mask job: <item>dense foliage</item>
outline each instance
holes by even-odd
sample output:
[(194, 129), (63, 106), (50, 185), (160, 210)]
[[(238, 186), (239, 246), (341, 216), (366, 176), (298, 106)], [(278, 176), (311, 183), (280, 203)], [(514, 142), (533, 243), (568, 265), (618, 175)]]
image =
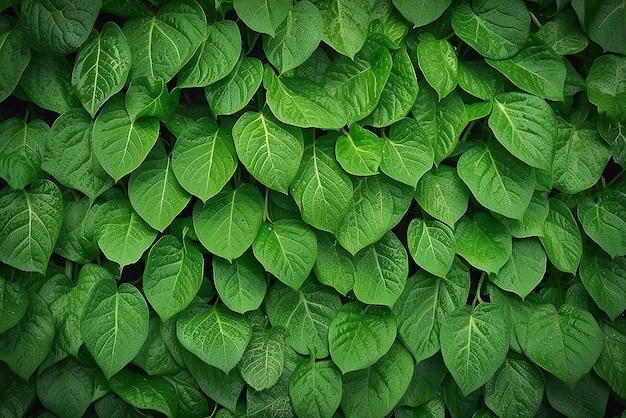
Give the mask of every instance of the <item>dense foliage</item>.
[(626, 8), (623, 0), (480, 0), (468, 1), (359, 0), (0, 0), (0, 416), (127, 417), (159, 414), (171, 417), (332, 417), (425, 417), (547, 416), (592, 417), (623, 414), (626, 393), (626, 184), (621, 177), (626, 159)]

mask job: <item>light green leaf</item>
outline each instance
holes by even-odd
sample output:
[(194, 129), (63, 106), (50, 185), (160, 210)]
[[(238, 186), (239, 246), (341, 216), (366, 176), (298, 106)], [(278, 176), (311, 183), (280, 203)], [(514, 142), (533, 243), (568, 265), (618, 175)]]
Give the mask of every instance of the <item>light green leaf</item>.
[(540, 238), (550, 261), (555, 267), (564, 272), (575, 273), (578, 267), (583, 252), (582, 239), (579, 227), (570, 210), (564, 203), (554, 198), (549, 198), (549, 212), (546, 220), (543, 226), (543, 232)]
[(130, 45), (132, 57), (131, 72), (131, 79), (143, 76), (147, 76), (169, 82), (190, 59), (201, 43), (206, 39), (207, 29), (206, 17), (204, 11), (195, 0), (183, 0), (181, 1), (170, 1), (159, 7), (156, 15), (150, 16), (144, 15), (130, 19), (125, 23), (123, 30), (127, 39), (131, 40)]
[(415, 187), (419, 179), (432, 167), (434, 160), (434, 152), (430, 140), (418, 123), (411, 119), (405, 118), (393, 124), (390, 129), (388, 137), (383, 137), (382, 142), (382, 159), (380, 163), (381, 170), (390, 177), (411, 187)]
[(514, 238), (526, 238), (536, 236), (541, 236), (543, 233), (543, 226), (548, 215), (549, 211), (549, 202), (546, 193), (536, 190), (533, 195), (529, 204), (521, 219), (518, 220), (505, 217), (505, 216), (495, 213), (492, 214), (506, 226)]
[(219, 128), (211, 117), (203, 117), (188, 125), (180, 134), (172, 152), (172, 166), (175, 176), (183, 187), (191, 194), (198, 197), (204, 202), (218, 193), (228, 181), (237, 168), (237, 157), (230, 130), (224, 126)]
[(91, 403), (94, 390), (94, 371), (85, 367), (80, 365), (74, 358), (68, 357), (46, 369), (39, 375), (36, 381), (37, 395), (43, 406), (58, 416), (71, 417), (82, 417)]
[(502, 3), (498, 0), (481, 0), (473, 3), (473, 9), (467, 4), (463, 4), (455, 9), (452, 18), (452, 26), (457, 36), (484, 57), (499, 60), (509, 58), (516, 54), (526, 43), (530, 30), (530, 14), (523, 1), (518, 0)]
[(315, 276), (321, 284), (333, 287), (336, 291), (345, 296), (353, 288), (357, 275), (352, 256), (339, 243), (331, 234), (321, 232), (317, 232), (317, 245), (318, 249), (314, 267)]
[(300, 287), (311, 271), (316, 258), (317, 248), (317, 240), (315, 235), (308, 225), (301, 221), (288, 219), (284, 219), (271, 223), (265, 222), (261, 227), (252, 245), (255, 256), (267, 271), (275, 276), (281, 281), (296, 290)]
[(0, 335), (0, 360), (7, 364), (12, 371), (27, 382), (32, 375), (47, 357), (52, 347), (55, 335), (55, 321), (50, 310), (43, 299), (37, 293), (31, 293), (29, 297), (28, 309), (16, 325)]
[(128, 196), (134, 210), (153, 228), (161, 232), (165, 229), (188, 204), (191, 197), (181, 186), (174, 175), (170, 160), (162, 143), (158, 143), (152, 150), (140, 167), (133, 171), (130, 177), (128, 185)]
[(440, 277), (445, 277), (453, 264), (456, 248), (456, 244), (454, 234), (450, 228), (438, 221), (426, 221), (416, 218), (410, 222), (407, 231), (407, 245), (413, 259), (419, 266), (430, 273)]
[(586, 81), (586, 90), (588, 95), (589, 101), (597, 106), (600, 112), (606, 112), (608, 115), (622, 119), (626, 116), (626, 105), (624, 104), (626, 96), (626, 57), (612, 54), (602, 55), (595, 59), (590, 69)]
[(97, 209), (95, 216), (95, 228), (98, 245), (108, 259), (117, 263), (122, 267), (137, 262), (143, 254), (152, 244), (158, 233), (148, 226), (133, 209), (129, 201), (125, 199), (115, 199), (106, 202)]
[(342, 396), (342, 377), (335, 365), (330, 361), (326, 360), (317, 362), (304, 362), (298, 365), (291, 376), (289, 387), (289, 393), (294, 410), (298, 416), (304, 416), (314, 418), (319, 418), (333, 416), (340, 404)]
[(421, 270), (409, 278), (403, 292), (393, 308), (398, 322), (398, 333), (400, 337), (412, 353), (416, 361), (420, 362), (431, 357), (440, 349), (439, 336), (441, 322), (448, 314), (466, 303), (470, 293), (469, 268), (456, 258), (446, 277), (439, 278)]
[(242, 46), (241, 34), (237, 25), (233, 20), (222, 20), (208, 25), (206, 38), (199, 46), (191, 60), (181, 69), (177, 76), (177, 87), (181, 88), (200, 87), (204, 87), (214, 83), (228, 75), (233, 69), (238, 61), (241, 54)]
[(353, 255), (362, 249), (378, 241), (388, 230), (394, 216), (394, 202), (390, 191), (383, 180), (381, 175), (377, 175), (355, 179), (354, 195), (350, 206), (345, 217), (338, 228), (337, 238), (341, 245)]
[(415, 198), (418, 203), (428, 214), (452, 227), (463, 215), (467, 209), (469, 200), (470, 192), (457, 173), (457, 170), (445, 164), (441, 164), (423, 175), (418, 182), (415, 194)]
[(446, 39), (438, 40), (430, 33), (428, 32), (421, 35), (417, 47), (417, 56), (419, 66), (427, 81), (436, 91), (440, 100), (446, 96), (456, 88), (458, 77), (457, 73), (458, 69), (458, 63), (456, 54), (451, 44)]
[(496, 70), (485, 63), (484, 60), (477, 60), (473, 61), (459, 61), (458, 66), (458, 83), (461, 88), (468, 93), (476, 97), (490, 102), (495, 96), (504, 91), (505, 85), (505, 78)]
[(586, 234), (597, 243), (613, 258), (620, 256), (626, 255), (626, 194), (613, 190), (602, 190), (597, 197), (597, 202), (592, 201), (590, 198), (585, 198), (578, 204), (578, 217)]
[(626, 310), (626, 259), (622, 257), (611, 258), (603, 251), (592, 245), (587, 245), (584, 249), (579, 269), (579, 274), (582, 282), (586, 290), (600, 308), (605, 311), (611, 320), (615, 320), (622, 313)]
[(176, 238), (171, 235), (165, 235), (152, 246), (148, 255), (143, 277), (144, 292), (149, 303), (159, 315), (163, 323), (171, 317), (185, 309), (192, 301), (200, 288), (203, 278), (204, 260), (199, 250), (190, 242), (186, 240), (182, 243)]
[(390, 348), (387, 353), (378, 360), (370, 367), (343, 375), (343, 395), (341, 403), (342, 410), (347, 417), (363, 417), (370, 416), (383, 417), (389, 414), (405, 393), (411, 381), (414, 362), (408, 350), (400, 343), (396, 342)]
[(404, 247), (401, 242), (392, 231), (388, 231), (379, 241), (359, 252), (354, 258), (356, 273), (353, 291), (356, 297), (363, 303), (381, 305), (392, 307), (402, 292), (406, 283), (409, 269), (408, 262), (408, 256)]
[(51, 255), (59, 234), (63, 217), (63, 205), (61, 193), (56, 184), (49, 180), (37, 180), (30, 186), (29, 190), (12, 191), (7, 186), (0, 191), (0, 261), (21, 270), (45, 273)]
[(240, 360), (252, 336), (252, 327), (249, 319), (239, 314), (234, 313), (222, 306), (216, 305), (212, 307), (204, 305), (199, 305), (187, 310), (177, 320), (177, 336), (183, 346), (197, 356), (204, 362), (221, 370), (227, 374), (233, 369)]
[(0, 335), (17, 324), (25, 314), (29, 305), (28, 294), (19, 283), (8, 281), (1, 277), (0, 278)]
[(296, 3), (292, 6), (283, 22), (277, 27), (274, 35), (263, 35), (263, 50), (270, 63), (277, 68), (280, 74), (296, 68), (307, 60), (318, 46), (322, 37), (324, 25), (321, 13), (314, 4), (305, 0)]
[(347, 135), (338, 136), (335, 146), (335, 153), (337, 160), (346, 172), (356, 176), (367, 176), (376, 174), (382, 159), (382, 142), (374, 133), (361, 127), (361, 126), (353, 122)]
[(299, 170), (290, 186), (290, 191), (300, 210), (302, 219), (313, 227), (329, 232), (336, 233), (350, 206), (353, 195), (353, 186), (350, 179), (341, 168), (335, 159), (333, 137), (327, 136), (318, 139), (306, 146)]
[[(40, 119), (34, 119), (27, 123), (24, 120), (16, 118), (8, 118), (0, 124), (0, 159), (8, 163), (8, 166), (0, 167), (0, 177), (4, 178), (11, 187), (15, 190), (23, 189), (27, 185), (35, 180), (45, 154), (45, 149), (46, 141), (49, 136), (50, 127)], [(23, 177), (17, 173), (22, 171), (29, 174)]]
[(124, 369), (110, 379), (109, 385), (115, 394), (121, 398), (127, 403), (139, 409), (147, 409), (160, 412), (169, 418), (174, 418), (177, 414), (178, 408), (177, 393), (173, 385), (164, 376), (149, 376), (131, 369)]
[(557, 127), (554, 113), (548, 104), (543, 99), (524, 93), (514, 92), (500, 94), (495, 97), (493, 109), (488, 123), (495, 136), (502, 145), (515, 156), (530, 166), (549, 171), (552, 167), (552, 161), (557, 145)]
[(273, 327), (282, 327), (289, 331), (284, 340), (290, 347), (300, 354), (309, 355), (313, 352), (317, 358), (323, 358), (329, 355), (329, 325), (341, 307), (341, 299), (337, 293), (313, 280), (307, 280), (297, 291), (277, 281), (268, 293), (265, 302), (268, 316)]
[(536, 416), (542, 402), (544, 394), (544, 378), (541, 372), (532, 363), (525, 359), (511, 356), (506, 359), (504, 363), (486, 384), (484, 388), (485, 404), (499, 416), (508, 416), (531, 417)]
[(447, 316), (441, 325), (440, 339), (446, 343), (441, 346), (444, 362), (464, 396), (466, 396), (486, 383), (496, 372), (504, 362), (509, 348), (509, 329), (502, 313), (497, 305), (486, 303), (480, 303), (474, 309), (467, 305), (458, 308)]
[(73, 109), (63, 114), (56, 119), (48, 136), (46, 151), (43, 157), (42, 168), (52, 175), (55, 179), (66, 186), (81, 191), (93, 200), (106, 190), (113, 186), (113, 180), (101, 166), (94, 152), (92, 133), (93, 122), (88, 113), (81, 109)]
[(230, 115), (242, 109), (248, 104), (260, 85), (263, 77), (263, 66), (260, 60), (255, 58), (242, 56), (231, 71), (227, 76), (205, 88), (205, 94), (213, 114), (217, 116), (222, 115)]
[(23, 31), (20, 27), (16, 27), (0, 34), (0, 80), (2, 81), (0, 85), (0, 102), (4, 101), (6, 98), (10, 96), (18, 84), (20, 78), (30, 61), (31, 55), (27, 39)]
[(317, 0), (315, 3), (321, 13), (323, 20), (323, 35), (322, 40), (336, 51), (352, 59), (361, 48), (366, 40), (371, 17), (371, 6), (369, 1), (365, 0)]
[(342, 306), (337, 315), (330, 323), (328, 336), (330, 345), (330, 353), (333, 361), (341, 370), (343, 375), (352, 371), (364, 369), (372, 365), (390, 350), (396, 337), (396, 321), (390, 309), (384, 306), (364, 305), (358, 302), (351, 302)]
[(233, 135), (235, 146), (239, 159), (253, 176), (266, 186), (286, 194), (289, 186), (297, 174), (304, 150), (304, 145), (301, 130), (297, 128), (285, 125), (278, 121), (273, 116), (262, 113), (246, 112), (238, 119), (233, 128)]
[(540, 41), (531, 38), (521, 51), (511, 58), (500, 60), (486, 59), (487, 63), (502, 73), (514, 84), (523, 90), (538, 97), (556, 101), (562, 101), (566, 74), (566, 67), (561, 57), (549, 47)]
[(493, 211), (514, 219), (521, 219), (529, 204), (535, 187), (535, 179), (534, 170), (513, 157), (500, 146), (493, 142), (489, 144), (479, 144), (466, 151), (459, 159), (457, 167), (458, 173), (461, 178), (469, 188), (476, 199), (484, 206)]
[(291, 0), (234, 0), (233, 5), (238, 15), (249, 28), (257, 32), (265, 33), (275, 37), (275, 31), (287, 16), (292, 4)]
[(214, 285), (221, 299), (228, 308), (237, 313), (243, 313), (258, 309), (264, 299), (267, 289), (266, 274), (262, 267), (250, 252), (246, 252), (240, 257), (235, 259), (230, 262), (218, 257), (213, 257), (212, 262)]
[(116, 96), (105, 105), (93, 124), (92, 137), (92, 145), (94, 153), (102, 166), (116, 182), (124, 176), (137, 168), (143, 161), (156, 142), (159, 134), (159, 121), (155, 118), (145, 118), (133, 121), (125, 109), (123, 96)]
[(63, 0), (52, 2), (45, 2), (38, 0), (26, 0), (22, 3), (20, 16), (28, 33), (30, 46), (41, 52), (56, 56), (65, 55), (75, 51), (83, 44), (89, 35), (100, 12), (102, 0), (97, 0), (86, 2), (78, 2), (70, 0)]
[(438, 19), (451, 4), (451, 0), (443, 0), (435, 2), (431, 2), (423, 0), (417, 2), (409, 0), (393, 0), (393, 5), (401, 12), (404, 17), (416, 27), (424, 26)]
[(164, 121), (168, 121), (172, 115), (178, 103), (180, 94), (180, 89), (175, 89), (170, 93), (165, 82), (161, 79), (155, 79), (149, 76), (135, 77), (130, 83), (125, 98), (125, 106), (132, 121), (144, 116), (152, 116)]
[(114, 22), (105, 22), (100, 34), (82, 45), (77, 54), (72, 74), (72, 84), (77, 95), (85, 108), (93, 118), (100, 107), (112, 96), (121, 90), (125, 83), (130, 70), (131, 52), (126, 38), (120, 28)]
[(80, 321), (80, 332), (87, 348), (108, 379), (122, 369), (137, 355), (148, 335), (149, 317), (148, 307), (144, 298), (136, 287), (128, 283), (121, 284), (118, 289), (115, 280), (111, 278), (101, 280), (94, 284), (88, 294)]
[(517, 294), (523, 299), (539, 284), (544, 277), (546, 270), (547, 256), (540, 242), (536, 239), (530, 238), (531, 239), (517, 240), (513, 241), (512, 246), (512, 252), (508, 260), (496, 274), (490, 276), (490, 281), (502, 289)]
[(576, 54), (582, 51), (587, 47), (589, 40), (580, 25), (577, 17), (573, 10), (567, 9), (557, 14), (553, 19), (546, 23), (537, 31), (536, 36), (551, 47), (556, 53), (563, 56)]
[(457, 253), (463, 257), (473, 266), (488, 273), (497, 273), (508, 260), (512, 251), (512, 239), (510, 234), (504, 225), (491, 216), (483, 212), (474, 212), (473, 219), (466, 215), (459, 220), (454, 231), (457, 247)]
[(623, 318), (616, 318), (612, 323), (602, 322), (603, 350), (598, 360), (594, 366), (594, 369), (600, 377), (604, 379), (619, 396), (623, 398), (626, 393), (626, 383), (623, 378), (623, 373), (626, 368), (626, 334), (626, 320)]
[(592, 315), (588, 312), (570, 304), (564, 304), (557, 310), (554, 305), (544, 304), (534, 308), (528, 320), (528, 325), (524, 347), (527, 356), (534, 362), (567, 384), (571, 391), (582, 377), (589, 372), (602, 352), (602, 332)]

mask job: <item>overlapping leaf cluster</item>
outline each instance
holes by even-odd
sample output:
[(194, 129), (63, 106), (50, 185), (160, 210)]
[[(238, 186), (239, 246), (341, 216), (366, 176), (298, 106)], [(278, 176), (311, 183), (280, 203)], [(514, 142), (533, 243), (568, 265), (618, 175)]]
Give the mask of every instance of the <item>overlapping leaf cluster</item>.
[(474, 416), (600, 416), (624, 405), (626, 390), (626, 185), (620, 177), (626, 160), (626, 24), (623, 1), (477, 0), (473, 1), (351, 0), (88, 0), (0, 0), (0, 416), (21, 416), (46, 410), (58, 416), (146, 416), (156, 411), (167, 416), (349, 417)]

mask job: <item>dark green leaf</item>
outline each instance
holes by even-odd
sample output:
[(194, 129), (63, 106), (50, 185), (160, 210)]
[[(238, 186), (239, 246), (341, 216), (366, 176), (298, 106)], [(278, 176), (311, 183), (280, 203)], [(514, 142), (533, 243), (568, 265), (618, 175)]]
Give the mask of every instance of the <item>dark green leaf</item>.
[(180, 93), (180, 89), (175, 89), (170, 93), (167, 88), (167, 84), (162, 79), (155, 79), (149, 76), (137, 77), (130, 82), (125, 98), (125, 107), (132, 121), (144, 116), (152, 116), (164, 121), (168, 121), (178, 104)]
[(600, 308), (606, 312), (611, 320), (614, 320), (626, 310), (626, 259), (622, 257), (611, 258), (603, 251), (592, 245), (586, 245), (584, 249), (579, 269), (579, 273), (582, 283), (589, 294)]
[(148, 409), (162, 413), (169, 418), (177, 416), (178, 405), (177, 398), (177, 393), (173, 385), (164, 376), (147, 376), (131, 369), (124, 369), (119, 373), (112, 377), (109, 384), (114, 393), (120, 397), (126, 402), (137, 408), (144, 409)]
[(580, 25), (576, 15), (572, 10), (566, 10), (556, 15), (553, 19), (542, 26), (536, 33), (537, 37), (547, 44), (558, 54), (563, 56), (576, 54), (582, 51), (587, 47), (589, 40)]
[[(623, 54), (626, 54), (626, 47), (625, 49), (626, 37), (624, 34), (626, 27), (626, 23), (623, 18), (624, 14), (624, 5), (623, 1), (617, 0), (609, 0), (611, 1), (595, 2), (585, 1), (581, 3), (585, 4), (584, 21), (588, 33), (591, 39), (600, 45), (606, 50)], [(581, 2), (576, 2), (576, 4), (580, 4)]]
[(418, 2), (407, 0), (393, 0), (393, 5), (401, 12), (404, 17), (416, 27), (424, 26), (438, 19), (451, 4), (451, 0), (444, 0), (435, 2), (431, 2), (422, 0)]
[(586, 234), (598, 244), (613, 258), (620, 256), (626, 255), (626, 194), (613, 190), (604, 190), (597, 195), (597, 203), (589, 198), (585, 198), (578, 204), (578, 217)]
[(544, 277), (546, 270), (547, 256), (540, 242), (536, 239), (530, 238), (531, 239), (517, 240), (513, 241), (511, 254), (508, 260), (496, 274), (489, 277), (491, 281), (504, 290), (512, 292), (518, 295), (523, 299), (539, 284)]
[(2, 84), (0, 88), (0, 102), (4, 101), (14, 90), (18, 84), (20, 78), (30, 61), (31, 55), (26, 36), (20, 27), (16, 27), (0, 34), (0, 80), (2, 80)]
[(317, 362), (303, 362), (295, 369), (291, 377), (289, 385), (289, 393), (293, 406), (294, 410), (298, 416), (315, 417), (325, 417), (332, 416), (339, 406), (342, 396), (342, 380), (341, 375), (334, 364), (329, 360)]
[(594, 370), (604, 379), (619, 396), (623, 398), (626, 393), (626, 383), (623, 378), (623, 374), (626, 369), (626, 335), (626, 321), (622, 318), (618, 318), (611, 324), (604, 322), (602, 324), (603, 347), (602, 352), (597, 362), (594, 366)]
[(546, 392), (547, 398), (551, 406), (561, 413), (568, 417), (577, 418), (581, 418), (593, 416), (603, 416), (607, 411), (607, 404), (609, 397), (609, 389), (607, 385), (592, 374), (588, 374), (583, 376), (573, 389), (568, 387), (562, 382), (551, 376), (547, 376), (546, 381)]
[(59, 362), (44, 370), (38, 377), (36, 382), (37, 388), (37, 395), (44, 406), (58, 416), (69, 417), (82, 417), (91, 403), (94, 390), (93, 369), (89, 369), (80, 365), (74, 358), (70, 357)]
[(549, 198), (549, 210), (547, 218), (543, 226), (543, 232), (540, 239), (545, 249), (551, 263), (560, 270), (566, 272), (575, 273), (581, 258), (583, 248), (582, 243), (582, 239), (579, 227), (570, 210), (564, 203), (554, 198)]
[(287, 16), (292, 4), (290, 0), (234, 0), (233, 3), (235, 10), (239, 16), (247, 26), (255, 31), (268, 34), (273, 37), (277, 28)]
[(29, 305), (28, 293), (17, 283), (5, 280), (4, 278), (0, 277), (0, 335), (17, 324), (25, 314)]
[(336, 291), (345, 296), (353, 287), (357, 276), (353, 259), (350, 253), (341, 246), (334, 236), (319, 231), (317, 234), (317, 245), (318, 249), (314, 267), (315, 276), (322, 284), (333, 287)]
[(205, 92), (206, 97), (212, 112), (215, 116), (232, 114), (242, 109), (246, 106), (260, 86), (263, 76), (263, 67), (261, 61), (255, 58), (242, 56), (233, 69), (227, 76), (211, 85), (206, 87)]

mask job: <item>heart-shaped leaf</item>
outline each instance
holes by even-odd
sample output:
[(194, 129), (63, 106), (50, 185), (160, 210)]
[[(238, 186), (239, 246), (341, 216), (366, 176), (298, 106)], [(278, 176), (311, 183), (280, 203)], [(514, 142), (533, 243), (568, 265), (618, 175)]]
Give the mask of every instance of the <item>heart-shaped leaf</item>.
[(437, 221), (425, 221), (415, 218), (410, 223), (407, 230), (407, 242), (409, 250), (414, 261), (421, 267), (427, 271), (439, 277), (445, 277), (452, 265), (456, 251), (456, 244), (453, 232), (449, 227)]
[(504, 290), (510, 291), (518, 295), (523, 299), (539, 284), (544, 277), (546, 269), (547, 256), (540, 242), (536, 239), (515, 240), (512, 243), (512, 251), (510, 257), (498, 272), (490, 277), (490, 281), (494, 283)]
[(317, 362), (304, 362), (298, 365), (291, 376), (289, 387), (289, 395), (295, 411), (298, 416), (332, 416), (340, 405), (342, 394), (342, 379), (340, 373), (331, 361), (326, 360)]
[(341, 54), (353, 58), (365, 43), (371, 18), (371, 7), (367, 0), (324, 0), (315, 2), (321, 13), (323, 20), (323, 41)]
[(246, 252), (240, 257), (235, 259), (230, 262), (218, 257), (213, 257), (212, 263), (213, 271), (213, 281), (220, 298), (228, 308), (237, 313), (243, 313), (258, 309), (262, 302), (265, 296), (267, 288), (266, 275), (262, 267), (250, 252)]
[(455, 168), (442, 164), (426, 173), (418, 181), (415, 193), (415, 198), (418, 203), (428, 214), (452, 227), (463, 215), (467, 210), (469, 200), (470, 192), (466, 185), (459, 176)]
[(335, 153), (337, 160), (347, 173), (357, 176), (367, 176), (377, 174), (382, 157), (382, 144), (380, 139), (373, 133), (363, 128), (357, 124), (351, 124), (349, 133), (338, 137), (335, 147)]
[(263, 76), (263, 66), (260, 60), (252, 57), (242, 56), (233, 69), (226, 77), (210, 85), (205, 88), (205, 94), (213, 114), (217, 116), (222, 115), (229, 115), (237, 112), (246, 106), (260, 86)]

